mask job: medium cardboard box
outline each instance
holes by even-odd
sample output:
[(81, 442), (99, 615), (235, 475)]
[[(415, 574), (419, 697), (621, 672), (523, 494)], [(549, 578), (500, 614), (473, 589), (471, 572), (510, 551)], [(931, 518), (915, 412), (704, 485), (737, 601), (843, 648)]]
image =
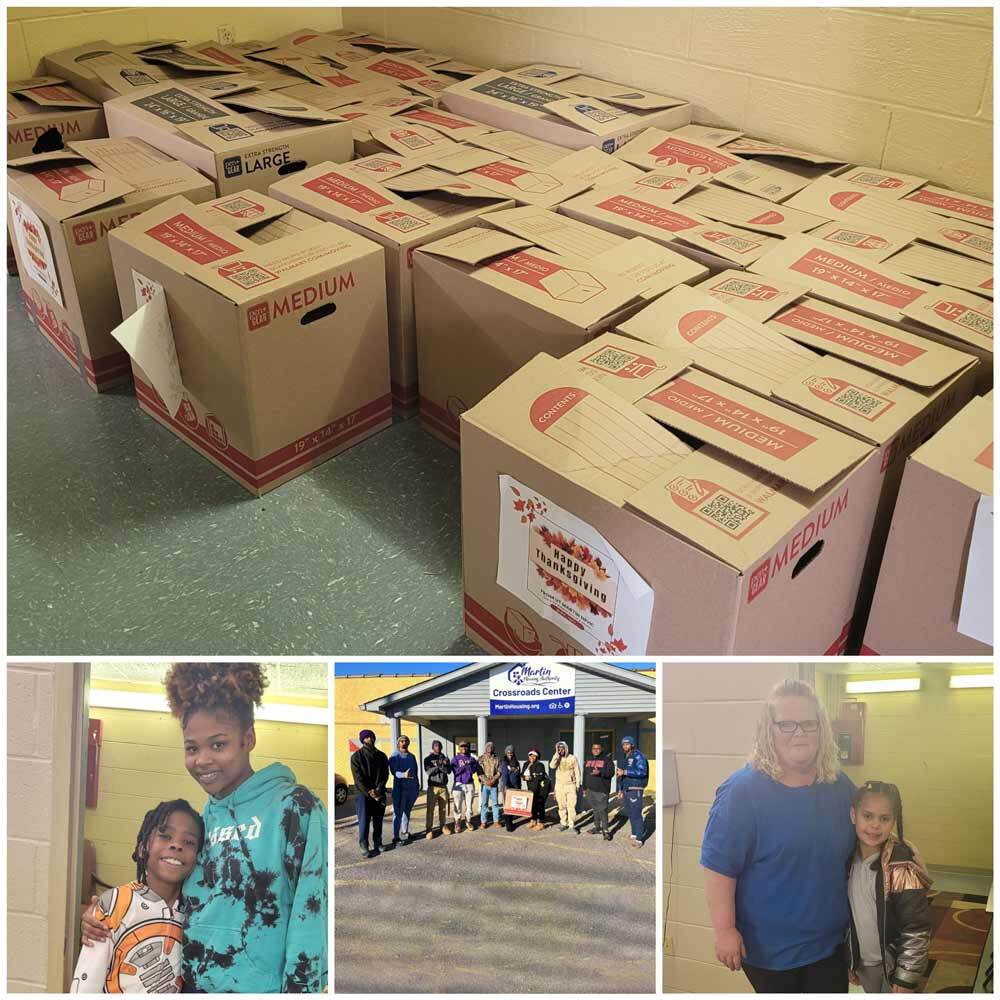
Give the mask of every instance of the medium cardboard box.
[(7, 84), (7, 160), (39, 152), (50, 152), (60, 148), (67, 142), (107, 136), (102, 107), (55, 77), (41, 77)]
[(867, 655), (912, 655), (981, 656), (993, 653), (992, 628), (971, 627), (964, 617), (974, 610), (977, 599), (992, 607), (992, 554), (993, 418), (992, 397), (975, 399), (907, 460), (862, 650)]
[(887, 258), (886, 263), (903, 273), (926, 282), (958, 288), (993, 300), (994, 294), (992, 265), (962, 255), (919, 243), (915, 243)]
[(127, 220), (179, 193), (197, 202), (213, 197), (212, 184), (185, 164), (179, 163), (136, 138), (72, 141), (64, 151), (39, 154), (13, 160), (8, 165), (8, 230), (16, 247), (23, 295), (27, 311), (37, 328), (97, 392), (129, 380), (129, 359), (110, 332), (122, 321), (108, 246), (108, 234)]
[[(490, 70), (449, 86), (441, 93), (441, 104), (445, 108), (502, 129), (507, 129), (572, 149), (594, 146), (609, 154), (649, 127), (672, 129), (691, 122), (691, 106), (681, 99), (657, 95), (586, 76), (574, 69), (545, 67), (536, 65), (510, 71)], [(553, 74), (550, 69), (562, 70)]]
[(459, 446), (460, 413), (474, 405), (540, 351), (561, 358), (679, 282), (700, 280), (705, 268), (646, 239), (627, 240), (544, 209), (530, 207), (492, 213), (483, 220), (490, 228), (470, 229), (423, 246), (415, 256), (414, 281), (421, 419), (426, 429), (454, 448)]
[(570, 217), (625, 236), (643, 236), (702, 263), (711, 270), (745, 269), (780, 242), (775, 237), (701, 216), (683, 206), (680, 196), (694, 187), (688, 179), (673, 178), (681, 187), (661, 187), (650, 184), (651, 174), (634, 184), (601, 186), (559, 205), (559, 212)]
[(238, 68), (172, 42), (149, 42), (126, 46), (99, 40), (47, 54), (44, 59), (47, 72), (65, 81), (82, 93), (102, 103), (170, 79), (190, 81), (240, 72)]
[(214, 181), (219, 195), (247, 189), (265, 193), (272, 182), (321, 161), (350, 161), (353, 151), (351, 126), (334, 114), (282, 95), (281, 91), (246, 91), (213, 99), (190, 87), (171, 83), (106, 102), (105, 109), (109, 135), (137, 135), (159, 149), (201, 171)]
[[(394, 407), (402, 414), (414, 414), (418, 403), (416, 334), (413, 298), (413, 257), (416, 249), (443, 236), (475, 225), (486, 213), (513, 206), (511, 201), (427, 164), (441, 160), (377, 155), (342, 166), (332, 163), (323, 163), (271, 185), (272, 197), (347, 228), (379, 243), (385, 249), (385, 283), (388, 295), (390, 369)], [(437, 156), (433, 148), (428, 157)]]
[[(907, 366), (902, 366), (903, 375), (874, 370), (863, 356), (849, 362), (832, 354), (822, 355), (781, 335), (788, 327), (778, 321), (762, 325), (736, 306), (721, 302), (700, 288), (677, 287), (618, 327), (623, 334), (673, 352), (690, 354), (692, 367), (803, 412), (877, 448), (881, 486), (874, 525), (846, 649), (853, 652), (860, 643), (906, 458), (954, 415), (973, 395), (979, 365), (974, 356), (924, 341), (927, 350), (914, 363), (911, 376), (918, 381), (906, 384)], [(804, 311), (809, 307), (800, 303), (789, 312)], [(824, 342), (818, 337), (810, 341), (813, 347)]]
[[(462, 417), (462, 518), (466, 631), (485, 650), (519, 655), (750, 654), (813, 655), (839, 651), (853, 613), (880, 487), (878, 456), (868, 444), (690, 368), (633, 405), (575, 366), (542, 354), (527, 364)], [(671, 430), (704, 444), (693, 450)]]
[[(391, 424), (383, 253), (377, 244), (249, 190), (199, 205), (174, 197), (114, 231), (110, 247), (125, 320), (117, 334), (131, 343), (137, 395), (141, 408), (257, 496), (265, 493)], [(166, 309), (157, 319), (156, 304)]]

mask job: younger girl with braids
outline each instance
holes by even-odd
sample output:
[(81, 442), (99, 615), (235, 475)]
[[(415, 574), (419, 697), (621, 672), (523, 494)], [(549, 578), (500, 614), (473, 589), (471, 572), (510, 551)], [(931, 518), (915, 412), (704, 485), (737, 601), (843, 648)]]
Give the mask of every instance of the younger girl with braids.
[(163, 802), (145, 814), (131, 859), (137, 862), (136, 881), (103, 892), (96, 905), (96, 916), (108, 935), (98, 946), (82, 949), (75, 969), (71, 993), (173, 993), (182, 992), (182, 945), (187, 906), (181, 892), (182, 884), (192, 871), (204, 841), (204, 826), (198, 813), (183, 799)]
[(189, 910), (183, 951), (185, 992), (208, 993), (238, 992), (269, 993), (322, 992), (327, 984), (327, 822), (325, 807), (283, 763), (273, 763), (255, 772), (249, 756), (255, 747), (254, 706), (260, 706), (267, 680), (258, 664), (179, 663), (170, 668), (165, 680), (169, 708), (182, 725), (186, 769), (209, 796), (204, 812), (205, 846), (183, 888)]
[(862, 985), (866, 992), (914, 992), (927, 966), (931, 927), (926, 891), (931, 880), (915, 849), (903, 839), (903, 812), (900, 794), (895, 784), (869, 780), (857, 790), (851, 810), (851, 817), (857, 836), (857, 846), (848, 868), (848, 891), (851, 913), (849, 944), (851, 981)]

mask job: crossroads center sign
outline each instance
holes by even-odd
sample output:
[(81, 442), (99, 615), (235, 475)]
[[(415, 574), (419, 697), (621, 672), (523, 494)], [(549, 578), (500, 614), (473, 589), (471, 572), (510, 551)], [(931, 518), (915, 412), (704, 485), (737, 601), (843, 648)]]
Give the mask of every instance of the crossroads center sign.
[(570, 665), (559, 663), (536, 665), (518, 663), (495, 666), (490, 671), (490, 712), (491, 716), (516, 715), (554, 715), (573, 714), (575, 709), (575, 669)]

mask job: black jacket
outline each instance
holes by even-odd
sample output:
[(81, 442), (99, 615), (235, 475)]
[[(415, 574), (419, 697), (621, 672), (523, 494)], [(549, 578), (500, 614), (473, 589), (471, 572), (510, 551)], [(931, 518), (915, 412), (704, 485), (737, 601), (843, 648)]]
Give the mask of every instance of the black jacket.
[(522, 776), (525, 780), (527, 789), (535, 793), (547, 793), (550, 786), (550, 781), (545, 764), (541, 760), (537, 760), (533, 763), (526, 763), (522, 769)]
[(610, 794), (612, 779), (615, 773), (614, 763), (610, 755), (602, 755), (595, 758), (588, 758), (584, 763), (584, 789)]
[(386, 795), (386, 786), (389, 775), (388, 758), (380, 749), (363, 746), (351, 756), (350, 762), (353, 779), (358, 794), (367, 795), (369, 791), (374, 790), (378, 798), (384, 802)]
[(424, 770), (427, 777), (427, 787), (442, 787), (447, 788), (452, 768), (448, 757), (442, 753), (432, 753), (424, 758)]
[[(879, 936), (885, 974), (888, 982), (914, 990), (927, 967), (931, 930), (931, 923), (926, 891), (931, 882), (926, 870), (915, 858), (913, 848), (891, 836), (879, 855), (869, 862), (876, 871), (876, 909)], [(852, 971), (860, 965), (860, 947), (852, 914), (849, 935), (849, 964)], [(849, 878), (853, 855), (846, 872)]]

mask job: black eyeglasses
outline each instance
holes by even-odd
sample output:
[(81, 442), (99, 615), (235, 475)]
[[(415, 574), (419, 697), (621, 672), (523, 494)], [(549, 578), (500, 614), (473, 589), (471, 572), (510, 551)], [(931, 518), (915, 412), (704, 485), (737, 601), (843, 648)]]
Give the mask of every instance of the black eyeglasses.
[(784, 734), (791, 735), (795, 733), (799, 730), (804, 733), (813, 733), (817, 731), (819, 727), (818, 720), (813, 719), (799, 722), (790, 720), (774, 721), (773, 724)]

